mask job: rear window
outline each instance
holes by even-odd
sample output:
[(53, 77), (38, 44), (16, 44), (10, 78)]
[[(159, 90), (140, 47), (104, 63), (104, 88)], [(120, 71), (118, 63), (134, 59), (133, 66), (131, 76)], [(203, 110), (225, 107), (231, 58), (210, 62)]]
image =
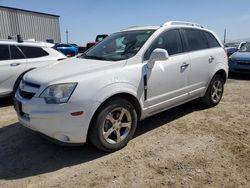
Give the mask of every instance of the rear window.
[(11, 59), (24, 59), (25, 58), (19, 49), (15, 46), (11, 45), (10, 48), (11, 55)]
[(0, 60), (9, 60), (10, 58), (9, 49), (8, 45), (0, 45)]
[(219, 47), (220, 47), (220, 45), (216, 38), (211, 34), (212, 33), (206, 32), (204, 30), (204, 33), (206, 37), (208, 44), (210, 48)]
[(184, 29), (184, 33), (186, 37), (188, 45), (188, 51), (192, 51), (205, 49), (209, 47), (208, 46), (207, 40), (202, 32), (202, 31), (195, 29)]
[(19, 46), (19, 47), (28, 59), (29, 58), (37, 58), (46, 56), (50, 55), (47, 52), (40, 47), (36, 47), (24, 46)]

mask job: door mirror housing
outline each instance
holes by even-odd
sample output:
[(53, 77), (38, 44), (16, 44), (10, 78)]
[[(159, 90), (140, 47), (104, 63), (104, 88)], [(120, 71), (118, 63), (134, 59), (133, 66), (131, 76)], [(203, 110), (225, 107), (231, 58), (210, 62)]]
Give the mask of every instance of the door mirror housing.
[(158, 48), (156, 48), (151, 54), (147, 64), (149, 68), (153, 68), (154, 63), (157, 61), (164, 61), (168, 59), (169, 57), (168, 51), (164, 49)]

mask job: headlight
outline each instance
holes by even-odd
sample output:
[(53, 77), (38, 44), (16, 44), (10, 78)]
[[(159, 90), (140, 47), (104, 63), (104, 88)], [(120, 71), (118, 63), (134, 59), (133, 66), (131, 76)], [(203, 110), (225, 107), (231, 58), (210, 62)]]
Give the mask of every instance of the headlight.
[(46, 103), (50, 104), (54, 104), (67, 103), (74, 90), (76, 87), (77, 83), (68, 83), (64, 84), (60, 84), (52, 85), (48, 87), (44, 90), (40, 96), (40, 98), (44, 98), (46, 102)]

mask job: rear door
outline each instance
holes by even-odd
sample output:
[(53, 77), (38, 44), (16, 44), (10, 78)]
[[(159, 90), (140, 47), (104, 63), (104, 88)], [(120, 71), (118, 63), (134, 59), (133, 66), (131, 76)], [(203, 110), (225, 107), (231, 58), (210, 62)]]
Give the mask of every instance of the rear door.
[(18, 77), (25, 71), (26, 65), (26, 61), (25, 57), (18, 47), (14, 45), (0, 45), (0, 95), (10, 94), (13, 90), (14, 85)]
[(214, 67), (214, 63), (216, 60), (216, 56), (214, 55), (214, 51), (209, 48), (209, 43), (208, 45), (207, 39), (203, 31), (198, 29), (184, 28), (182, 31), (183, 37), (186, 45), (186, 51), (190, 58), (190, 74), (188, 80), (188, 85), (190, 96), (190, 97), (194, 97), (195, 96), (200, 95), (205, 91), (207, 84), (208, 80), (210, 80)]

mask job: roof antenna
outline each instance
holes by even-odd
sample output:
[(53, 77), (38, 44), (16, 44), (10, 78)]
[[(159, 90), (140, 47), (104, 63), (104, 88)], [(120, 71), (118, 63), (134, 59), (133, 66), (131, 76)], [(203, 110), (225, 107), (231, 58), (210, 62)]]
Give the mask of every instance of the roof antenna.
[(23, 40), (20, 34), (18, 34), (17, 37), (17, 41), (18, 43), (22, 43), (23, 41)]

